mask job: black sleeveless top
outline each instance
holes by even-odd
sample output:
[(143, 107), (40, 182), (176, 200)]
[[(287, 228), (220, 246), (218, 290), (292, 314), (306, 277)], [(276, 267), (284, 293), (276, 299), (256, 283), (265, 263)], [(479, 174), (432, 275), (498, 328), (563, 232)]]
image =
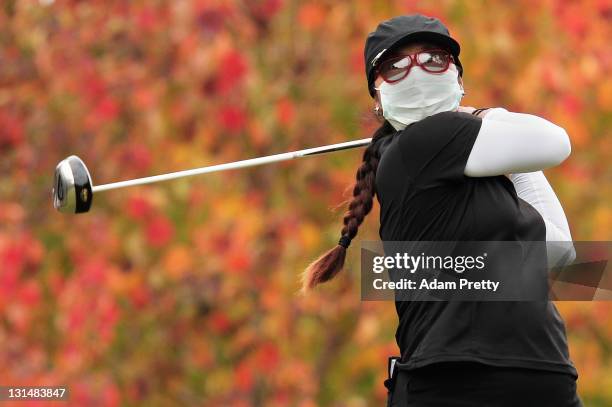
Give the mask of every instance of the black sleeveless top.
[[(465, 165), (482, 123), (482, 119), (464, 112), (442, 112), (426, 118), (409, 126), (386, 140), (376, 176), (376, 187), (380, 210), (380, 239), (387, 241), (545, 241), (546, 231), (542, 217), (532, 206), (518, 197), (511, 181), (505, 176), (473, 178), (464, 175)], [(577, 377), (576, 369), (570, 361), (564, 324), (554, 304), (549, 301), (520, 302), (516, 301), (425, 302), (411, 301), (395, 301), (399, 321), (396, 336), (402, 359), (401, 366), (411, 369), (443, 361), (471, 361), (497, 366), (530, 368), (568, 373)]]

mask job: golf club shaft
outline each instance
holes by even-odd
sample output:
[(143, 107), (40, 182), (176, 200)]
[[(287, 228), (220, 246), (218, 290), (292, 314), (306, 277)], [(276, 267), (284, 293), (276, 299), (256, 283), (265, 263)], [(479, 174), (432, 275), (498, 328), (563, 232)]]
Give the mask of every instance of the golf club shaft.
[(276, 162), (289, 160), (301, 157), (325, 153), (364, 146), (371, 142), (371, 138), (312, 148), (250, 159), (186, 170), (153, 176), (105, 184), (91, 187), (94, 194), (95, 193), (107, 190), (123, 188), (133, 186), (153, 183), (197, 175), (228, 170), (233, 169), (249, 167)]

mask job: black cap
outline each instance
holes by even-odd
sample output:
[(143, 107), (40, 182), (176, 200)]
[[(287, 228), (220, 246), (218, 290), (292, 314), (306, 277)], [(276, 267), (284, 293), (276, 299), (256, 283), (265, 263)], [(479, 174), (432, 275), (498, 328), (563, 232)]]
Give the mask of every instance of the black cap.
[(382, 22), (377, 27), (375, 31), (370, 33), (366, 40), (364, 52), (368, 89), (372, 98), (376, 94), (374, 89), (375, 73), (376, 64), (383, 55), (395, 47), (417, 40), (431, 42), (449, 49), (454, 58), (461, 77), (463, 72), (459, 58), (460, 48), (459, 43), (451, 37), (447, 28), (439, 19), (418, 14), (398, 16)]

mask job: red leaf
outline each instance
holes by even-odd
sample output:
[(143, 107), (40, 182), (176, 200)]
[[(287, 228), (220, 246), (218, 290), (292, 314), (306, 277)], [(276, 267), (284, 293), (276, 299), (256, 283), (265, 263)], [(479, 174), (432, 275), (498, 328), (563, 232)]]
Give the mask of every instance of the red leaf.
[(573, 95), (567, 94), (562, 99), (561, 103), (565, 111), (569, 113), (573, 116), (577, 115), (582, 109), (582, 103), (580, 99)]
[(243, 130), (246, 124), (247, 118), (244, 110), (234, 106), (227, 106), (222, 109), (220, 114), (221, 122), (222, 126), (227, 130), (231, 132), (238, 132)]
[(226, 5), (215, 8), (207, 8), (203, 9), (198, 12), (197, 23), (205, 36), (213, 36), (223, 29), (224, 22), (229, 18), (231, 11)]
[(16, 117), (0, 110), (0, 148), (7, 147), (12, 148), (22, 143), (24, 139), (23, 125), (20, 120)]
[(566, 175), (568, 179), (580, 184), (586, 184), (592, 179), (590, 173), (587, 168), (582, 165), (565, 161), (560, 167), (561, 171)]
[(217, 80), (217, 88), (223, 95), (242, 82), (243, 79), (247, 71), (247, 65), (245, 60), (241, 53), (232, 50), (224, 54), (220, 59)]
[(228, 272), (236, 273), (237, 274), (241, 274), (249, 270), (251, 266), (251, 257), (243, 247), (237, 248), (231, 251), (226, 258), (227, 262)]
[(229, 330), (231, 326), (231, 322), (227, 316), (227, 315), (220, 311), (216, 312), (209, 317), (210, 326), (216, 333), (223, 334)]
[(277, 104), (276, 108), (278, 120), (282, 125), (286, 126), (290, 124), (294, 119), (295, 111), (293, 102), (287, 98), (282, 98)]
[(105, 260), (92, 258), (87, 260), (86, 261), (85, 265), (81, 268), (80, 273), (81, 283), (88, 287), (98, 287), (105, 282), (106, 278), (106, 271), (108, 268)]
[(146, 231), (146, 236), (147, 240), (151, 246), (158, 248), (163, 246), (167, 244), (173, 237), (174, 233), (174, 227), (168, 218), (159, 215), (151, 221), (147, 226)]
[(363, 51), (359, 48), (355, 48), (351, 54), (350, 59), (350, 65), (352, 69), (353, 73), (361, 75), (364, 72), (365, 68), (365, 62), (363, 56)]
[(5, 305), (1, 303), (7, 298), (13, 295), (17, 288), (19, 280), (19, 270), (15, 267), (7, 267), (4, 265), (1, 273), (0, 274), (0, 304)]
[(246, 4), (248, 4), (252, 14), (261, 19), (265, 21), (270, 19), (279, 12), (283, 5), (283, 0), (260, 0), (258, 1), (251, 1)]
[(155, 28), (156, 22), (156, 16), (154, 10), (150, 9), (151, 8), (146, 8), (138, 13), (136, 17), (136, 23), (138, 27), (139, 31), (151, 31)]
[(21, 288), (19, 293), (19, 297), (20, 301), (29, 306), (34, 307), (38, 305), (40, 301), (41, 297), (41, 292), (40, 288), (38, 284), (35, 280), (30, 280), (24, 284)]
[(150, 302), (151, 296), (147, 288), (140, 285), (136, 285), (130, 292), (130, 298), (133, 304), (136, 308), (141, 309), (147, 306)]
[(258, 350), (255, 359), (259, 368), (267, 372), (271, 372), (277, 367), (280, 360), (280, 355), (277, 347), (272, 343), (264, 343)]
[(151, 153), (147, 147), (141, 144), (133, 143), (133, 144), (126, 146), (121, 156), (123, 163), (133, 169), (137, 172), (141, 173), (145, 173), (149, 171), (152, 161)]
[(157, 102), (157, 96), (153, 90), (145, 86), (136, 89), (132, 95), (132, 103), (140, 110), (146, 110), (154, 106)]
[(141, 196), (133, 196), (129, 198), (127, 205), (127, 212), (129, 216), (136, 220), (144, 220), (151, 216), (153, 212), (153, 207), (149, 201)]
[(118, 103), (114, 99), (108, 96), (100, 100), (96, 106), (94, 111), (96, 115), (100, 117), (102, 121), (109, 122), (115, 119), (118, 115), (120, 109)]
[(121, 397), (119, 391), (113, 383), (105, 385), (102, 391), (101, 405), (112, 407), (115, 406), (119, 406), (121, 403)]
[(95, 102), (101, 99), (105, 96), (106, 90), (106, 84), (102, 77), (97, 74), (93, 73), (94, 74), (89, 74), (84, 77), (80, 89), (88, 102)]
[(81, 329), (85, 323), (88, 314), (88, 310), (81, 304), (76, 304), (68, 311), (67, 322), (67, 328), (69, 332), (73, 330), (77, 331)]
[(238, 389), (244, 392), (250, 391), (253, 386), (253, 375), (251, 369), (247, 364), (243, 362), (236, 368), (235, 375), (235, 382)]
[(2, 264), (4, 269), (9, 270), (21, 271), (26, 261), (27, 248), (17, 242), (11, 242), (5, 249), (2, 255)]
[(108, 344), (112, 339), (115, 327), (120, 317), (119, 309), (113, 300), (108, 296), (106, 301), (100, 301), (98, 306), (97, 315), (98, 313), (97, 323), (98, 327), (97, 328), (101, 338)]

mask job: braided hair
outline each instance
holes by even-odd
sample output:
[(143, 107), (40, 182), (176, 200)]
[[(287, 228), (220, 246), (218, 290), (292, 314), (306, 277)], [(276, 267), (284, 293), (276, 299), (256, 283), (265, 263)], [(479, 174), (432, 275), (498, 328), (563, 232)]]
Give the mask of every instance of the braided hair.
[(376, 173), (381, 155), (381, 141), (397, 132), (386, 119), (381, 126), (374, 132), (371, 142), (364, 152), (362, 163), (356, 172), (356, 180), (353, 190), (353, 197), (343, 218), (343, 227), (341, 231), (341, 237), (337, 245), (325, 253), (308, 266), (302, 275), (302, 290), (306, 291), (313, 288), (318, 284), (331, 280), (343, 268), (347, 249), (352, 239), (356, 236), (359, 227), (373, 206), (373, 199), (376, 193), (375, 186)]

